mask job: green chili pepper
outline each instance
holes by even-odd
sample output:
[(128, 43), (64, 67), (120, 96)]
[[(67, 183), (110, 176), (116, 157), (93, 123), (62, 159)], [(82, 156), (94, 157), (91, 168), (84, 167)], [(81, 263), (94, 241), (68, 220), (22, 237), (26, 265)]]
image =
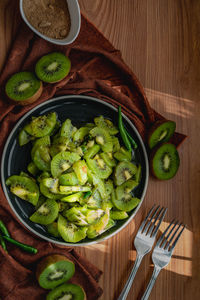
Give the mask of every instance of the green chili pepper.
[(129, 151), (131, 151), (131, 144), (126, 133), (123, 123), (122, 119), (121, 106), (119, 106), (118, 109), (118, 125), (120, 133), (121, 136), (124, 143), (124, 144)]
[(88, 192), (87, 191), (83, 197), (84, 199), (89, 197), (92, 193), (93, 192), (89, 191)]
[(127, 131), (125, 128), (125, 131), (131, 144), (133, 145), (134, 149), (137, 149), (138, 145), (137, 144), (131, 136)]
[(10, 235), (4, 223), (2, 223), (4, 222), (0, 220), (0, 230), (4, 236), (10, 237)]
[(17, 246), (23, 250), (27, 252), (35, 254), (37, 253), (37, 249), (31, 246), (24, 244), (13, 239), (7, 236), (3, 236), (3, 239)]
[(7, 250), (5, 242), (2, 236), (0, 234), (0, 243), (3, 249), (7, 252)]

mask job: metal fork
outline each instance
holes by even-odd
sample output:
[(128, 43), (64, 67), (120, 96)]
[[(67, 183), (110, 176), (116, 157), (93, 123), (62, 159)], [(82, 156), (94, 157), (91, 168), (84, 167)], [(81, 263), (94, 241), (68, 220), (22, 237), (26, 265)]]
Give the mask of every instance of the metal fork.
[[(136, 249), (137, 253), (136, 259), (133, 268), (127, 281), (118, 299), (119, 300), (125, 300), (128, 294), (138, 269), (144, 256), (149, 252), (150, 252), (155, 241), (156, 235), (167, 210), (168, 209), (163, 207), (159, 210), (160, 206), (155, 207), (155, 204), (151, 209), (142, 223), (138, 231), (134, 241), (134, 245)], [(159, 218), (159, 221), (156, 225), (156, 223)]]
[[(182, 224), (177, 221), (174, 224), (174, 220), (173, 220), (166, 229), (159, 239), (154, 249), (152, 254), (152, 258), (154, 265), (154, 270), (151, 279), (143, 296), (140, 300), (146, 300), (148, 299), (152, 289), (154, 285), (158, 275), (161, 270), (162, 269), (169, 264), (172, 255), (176, 244), (178, 241), (185, 227), (186, 226)], [(179, 231), (180, 227), (182, 229)]]

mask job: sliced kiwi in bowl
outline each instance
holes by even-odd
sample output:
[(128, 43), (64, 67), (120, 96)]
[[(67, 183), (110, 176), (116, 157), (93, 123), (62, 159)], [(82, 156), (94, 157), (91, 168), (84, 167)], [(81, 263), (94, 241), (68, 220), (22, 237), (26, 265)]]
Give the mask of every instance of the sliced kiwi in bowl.
[(165, 143), (160, 146), (156, 147), (152, 152), (150, 156), (150, 164), (151, 172), (155, 178), (162, 180), (167, 180), (173, 178), (176, 174), (178, 170), (180, 164), (180, 160), (178, 152), (174, 144), (169, 143)]
[(154, 148), (157, 145), (166, 142), (168, 142), (174, 133), (176, 128), (176, 124), (174, 121), (166, 120), (159, 120), (153, 125), (149, 132), (148, 139), (148, 144), (150, 149)]
[(5, 88), (6, 95), (13, 101), (17, 104), (24, 105), (26, 105), (32, 103), (37, 100), (40, 96), (42, 92), (43, 88), (42, 83), (32, 72), (20, 72), (11, 76), (7, 82)]
[(35, 69), (36, 74), (38, 78), (39, 78), (43, 81), (49, 83), (53, 83), (58, 82), (65, 78), (68, 74), (70, 70), (71, 66), (71, 63), (68, 57), (62, 53), (58, 52), (55, 52), (48, 54), (41, 57), (36, 64)]
[(74, 275), (75, 271), (75, 267), (74, 263), (65, 257), (64, 255), (54, 254), (55, 255), (50, 255), (44, 258), (38, 263), (36, 271), (36, 277), (40, 286), (45, 289), (52, 289), (63, 283), (67, 281)]

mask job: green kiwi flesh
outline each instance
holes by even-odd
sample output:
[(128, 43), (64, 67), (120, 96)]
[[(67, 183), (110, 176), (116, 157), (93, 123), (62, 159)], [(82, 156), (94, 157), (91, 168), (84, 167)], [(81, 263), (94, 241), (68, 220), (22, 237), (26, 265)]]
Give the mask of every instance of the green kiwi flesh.
[(87, 164), (91, 171), (99, 177), (99, 178), (106, 179), (110, 176), (112, 172), (112, 168), (107, 165), (104, 160), (97, 155), (93, 158), (95, 159), (86, 159)]
[(109, 134), (114, 135), (118, 133), (118, 131), (117, 127), (114, 126), (112, 122), (108, 119), (107, 119), (102, 116), (94, 118), (94, 123), (95, 121), (96, 126), (101, 127), (107, 130), (108, 130)]
[(152, 153), (150, 157), (150, 165), (152, 173), (157, 179), (163, 180), (167, 180), (173, 178), (176, 174), (178, 170), (180, 164), (180, 160), (178, 152), (176, 148), (173, 144), (167, 143), (157, 147)]
[(70, 172), (70, 173), (60, 175), (59, 180), (59, 184), (62, 185), (67, 185), (65, 186), (71, 185), (69, 186), (78, 185), (79, 183), (79, 181), (75, 173), (74, 172)]
[(30, 220), (33, 222), (38, 223), (42, 225), (47, 225), (53, 222), (54, 222), (58, 215), (59, 209), (58, 203), (54, 200), (52, 199), (48, 199), (30, 216)]
[(115, 184), (118, 186), (122, 184), (126, 181), (133, 177), (137, 172), (137, 169), (136, 165), (128, 161), (123, 161), (119, 163), (118, 164), (115, 169), (114, 178)]
[(36, 64), (35, 69), (36, 75), (43, 81), (49, 83), (54, 83), (59, 81), (63, 79), (67, 76), (69, 72), (71, 67), (71, 63), (68, 57), (63, 54), (64, 53), (55, 52), (54, 53), (48, 54), (39, 59), (39, 60)]
[(23, 129), (22, 129), (19, 134), (19, 139), (18, 137), (19, 143), (19, 145), (22, 146), (26, 144), (33, 139), (35, 139), (30, 135)]
[(75, 267), (74, 263), (62, 255), (54, 254), (55, 255), (50, 255), (44, 258), (38, 263), (36, 271), (36, 277), (40, 286), (45, 289), (53, 289), (58, 286), (69, 280), (74, 274), (75, 272)]
[(6, 180), (6, 183), (9, 187), (10, 185), (10, 191), (14, 194), (20, 198), (29, 202), (34, 205), (36, 205), (38, 201), (39, 197), (39, 189), (36, 183), (31, 179), (27, 177), (15, 175), (13, 175)]
[(76, 153), (71, 152), (67, 151), (63, 151), (54, 156), (51, 162), (51, 172), (53, 176), (54, 177), (58, 177), (65, 171), (71, 167), (74, 162), (79, 160), (80, 158), (80, 156)]
[(60, 235), (58, 231), (58, 227), (57, 222), (52, 222), (54, 223), (51, 223), (47, 225), (46, 226), (48, 233), (52, 235), (54, 237), (60, 237)]
[(104, 213), (96, 223), (89, 226), (87, 232), (87, 237), (90, 239), (92, 239), (103, 233), (109, 221), (109, 210), (105, 211), (104, 212)]
[(5, 88), (6, 93), (9, 98), (15, 101), (20, 104), (30, 103), (33, 102), (38, 99), (41, 94), (42, 90), (42, 84), (40, 80), (31, 72), (19, 72), (10, 77), (10, 78), (7, 82)]
[(99, 127), (94, 127), (94, 128), (90, 130), (90, 134), (96, 139), (96, 143), (100, 145), (102, 149), (103, 152), (112, 152), (113, 147), (112, 140), (111, 136), (110, 135), (106, 129)]
[(150, 149), (151, 149), (157, 145), (165, 142), (168, 142), (174, 133), (176, 128), (176, 124), (174, 121), (166, 120), (161, 120), (163, 121), (158, 121), (154, 124), (149, 133), (148, 140), (148, 144)]
[(53, 290), (49, 292), (46, 298), (46, 300), (86, 300), (86, 295), (82, 287), (78, 286), (79, 285), (68, 283), (66, 283), (62, 285), (57, 287)]
[(59, 215), (58, 222), (58, 230), (63, 239), (67, 242), (74, 243), (78, 242), (86, 237), (87, 227), (79, 227), (74, 224), (73, 223), (68, 221), (61, 215)]

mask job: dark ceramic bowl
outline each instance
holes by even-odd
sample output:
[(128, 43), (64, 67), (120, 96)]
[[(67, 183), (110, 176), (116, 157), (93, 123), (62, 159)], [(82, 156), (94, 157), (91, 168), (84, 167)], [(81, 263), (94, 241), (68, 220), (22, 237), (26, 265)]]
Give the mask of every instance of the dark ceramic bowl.
[(5, 145), (2, 157), (1, 168), (1, 174), (2, 184), (5, 195), (12, 210), (13, 210), (17, 217), (26, 228), (41, 238), (54, 243), (67, 246), (83, 246), (101, 242), (115, 235), (127, 225), (134, 217), (142, 204), (147, 188), (149, 173), (147, 154), (142, 140), (137, 130), (129, 119), (123, 114), (123, 121), (127, 130), (137, 142), (138, 148), (135, 153), (137, 160), (142, 165), (142, 177), (139, 185), (134, 192), (135, 196), (141, 199), (140, 203), (134, 210), (129, 213), (129, 218), (124, 220), (118, 221), (116, 226), (115, 226), (103, 234), (92, 240), (86, 239), (75, 244), (65, 242), (60, 238), (55, 238), (48, 233), (43, 226), (34, 223), (29, 220), (29, 216), (33, 213), (34, 209), (30, 203), (20, 199), (11, 193), (9, 189), (5, 184), (7, 178), (12, 175), (17, 175), (22, 171), (26, 172), (26, 168), (30, 160), (31, 143), (28, 144), (22, 147), (19, 146), (18, 139), (19, 130), (28, 122), (30, 121), (32, 116), (37, 116), (55, 111), (62, 123), (66, 118), (70, 118), (75, 126), (80, 126), (88, 122), (92, 122), (95, 116), (101, 115), (112, 120), (115, 125), (117, 125), (118, 114), (116, 108), (109, 104), (95, 98), (84, 96), (63, 96), (61, 97), (55, 98), (39, 105), (24, 115), (17, 123), (10, 134)]

